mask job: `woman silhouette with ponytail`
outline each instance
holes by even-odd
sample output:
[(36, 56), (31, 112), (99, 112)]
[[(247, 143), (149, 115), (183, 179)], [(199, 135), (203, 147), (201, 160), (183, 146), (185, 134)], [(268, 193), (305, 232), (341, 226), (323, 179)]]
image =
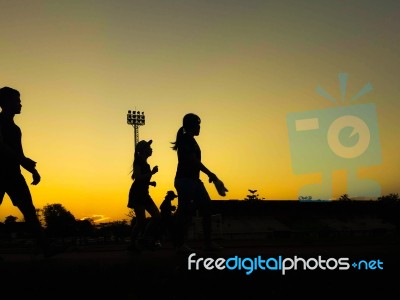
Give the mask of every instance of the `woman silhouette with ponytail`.
[(217, 176), (204, 165), (201, 160), (201, 150), (197, 142), (194, 137), (200, 135), (200, 126), (201, 120), (196, 114), (188, 113), (183, 117), (183, 126), (177, 131), (176, 141), (172, 143), (173, 145), (172, 149), (177, 151), (178, 161), (174, 184), (178, 197), (178, 207), (176, 212), (175, 245), (177, 252), (191, 253), (196, 251), (185, 244), (185, 236), (187, 227), (193, 213), (193, 207), (199, 210), (203, 221), (202, 225), (204, 234), (204, 250), (208, 251), (221, 249), (221, 246), (211, 241), (211, 199), (203, 183), (200, 179), (200, 172), (205, 173), (209, 178), (210, 183), (218, 180)]

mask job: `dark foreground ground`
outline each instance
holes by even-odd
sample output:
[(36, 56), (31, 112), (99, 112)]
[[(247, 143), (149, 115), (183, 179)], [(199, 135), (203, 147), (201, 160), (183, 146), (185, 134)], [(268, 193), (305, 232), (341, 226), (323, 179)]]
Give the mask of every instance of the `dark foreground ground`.
[(38, 299), (101, 299), (122, 297), (127, 299), (287, 299), (294, 297), (322, 298), (343, 297), (347, 298), (376, 297), (380, 299), (399, 299), (399, 290), (400, 244), (397, 239), (380, 240), (376, 241), (371, 238), (359, 239), (350, 238), (341, 240), (321, 241), (300, 241), (220, 240), (223, 250), (216, 253), (204, 253), (199, 246), (197, 257), (212, 258), (228, 258), (237, 256), (241, 258), (262, 256), (263, 260), (272, 257), (293, 258), (297, 256), (305, 259), (322, 257), (322, 259), (349, 257), (349, 263), (373, 260), (381, 260), (383, 269), (360, 270), (351, 266), (349, 270), (289, 270), (286, 275), (282, 275), (282, 271), (256, 270), (247, 276), (245, 270), (188, 270), (188, 255), (178, 255), (167, 243), (162, 250), (144, 252), (136, 255), (125, 251), (125, 244), (81, 246), (67, 249), (64, 253), (46, 259), (40, 256), (13, 249), (0, 249), (0, 291), (1, 299), (22, 299), (28, 297)]

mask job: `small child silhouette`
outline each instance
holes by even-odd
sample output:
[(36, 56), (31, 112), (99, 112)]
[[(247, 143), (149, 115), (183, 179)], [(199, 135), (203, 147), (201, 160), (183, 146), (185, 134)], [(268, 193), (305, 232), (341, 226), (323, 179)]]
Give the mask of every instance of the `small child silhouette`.
[(169, 235), (169, 236), (173, 235), (174, 221), (173, 216), (175, 209), (176, 211), (176, 206), (172, 205), (172, 201), (176, 198), (178, 197), (175, 193), (175, 192), (171, 190), (169, 191), (168, 191), (163, 201), (160, 206), (161, 221), (163, 226), (163, 231), (164, 237)]

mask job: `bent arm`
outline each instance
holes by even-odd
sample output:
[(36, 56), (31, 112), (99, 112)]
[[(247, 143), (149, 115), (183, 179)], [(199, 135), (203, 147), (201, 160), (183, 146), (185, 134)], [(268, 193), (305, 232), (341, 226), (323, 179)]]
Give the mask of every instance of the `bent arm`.
[(0, 129), (0, 155), (4, 157), (5, 159), (10, 160), (8, 159), (13, 160), (17, 162), (21, 166), (32, 174), (33, 180), (31, 184), (36, 185), (40, 182), (41, 178), (38, 172), (35, 167), (36, 167), (36, 162), (29, 158), (25, 157), (22, 150), (22, 146), (20, 147), (22, 151), (16, 151), (11, 148), (5, 143)]
[(21, 140), (19, 140), (19, 144), (18, 144), (16, 149), (15, 150), (16, 155), (18, 155), (19, 164), (25, 169), (31, 173), (34, 174), (38, 173), (37, 172), (35, 168), (36, 168), (36, 162), (29, 158), (25, 156), (23, 149)]
[(209, 170), (196, 156), (194, 153), (190, 155), (189, 159), (191, 164), (195, 166), (196, 168), (200, 169), (200, 171), (204, 173), (209, 177), (209, 181), (211, 182), (215, 180), (217, 177), (214, 173)]
[(25, 169), (31, 173), (36, 175), (37, 171), (35, 168), (36, 166), (36, 162), (29, 158), (25, 157), (21, 143), (18, 148), (18, 152), (10, 147), (5, 143), (2, 135), (1, 128), (0, 129), (0, 152), (2, 156), (6, 159), (14, 160), (15, 161)]
[(140, 181), (150, 181), (151, 178), (153, 174), (155, 174), (158, 170), (157, 166), (156, 168), (155, 166), (152, 171), (145, 173), (143, 172), (142, 168), (138, 165), (136, 165), (133, 172), (134, 172), (133, 175), (134, 179)]

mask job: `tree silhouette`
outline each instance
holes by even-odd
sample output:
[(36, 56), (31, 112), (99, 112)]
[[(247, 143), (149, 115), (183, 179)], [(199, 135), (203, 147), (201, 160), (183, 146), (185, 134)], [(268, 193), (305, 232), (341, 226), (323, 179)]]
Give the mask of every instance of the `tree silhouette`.
[(134, 210), (132, 209), (130, 209), (127, 215), (126, 213), (126, 215), (129, 219), (130, 217), (130, 219), (135, 217), (136, 216)]
[(90, 218), (85, 218), (87, 219), (80, 220), (76, 220), (76, 229), (80, 239), (85, 243), (87, 243), (89, 237), (94, 236), (96, 229), (94, 221)]
[(340, 196), (338, 200), (341, 201), (351, 201), (351, 200), (348, 195), (349, 194), (344, 194)]
[(299, 196), (298, 199), (300, 201), (312, 200), (312, 196)]
[(7, 232), (7, 233), (11, 235), (11, 237), (21, 237), (28, 236), (27, 231), (26, 224), (23, 220), (23, 222), (17, 222), (18, 218), (18, 217), (10, 215), (5, 218), (4, 225)]
[(255, 190), (249, 189), (250, 194), (248, 194), (244, 200), (249, 201), (265, 200), (265, 198), (259, 198), (259, 194), (256, 194), (257, 190)]
[(76, 221), (75, 217), (60, 204), (49, 204), (43, 207), (43, 217), (46, 225), (46, 229), (49, 235), (55, 237), (61, 237), (72, 236), (76, 234)]
[(19, 217), (17, 217), (10, 215), (6, 217), (4, 223), (5, 224), (12, 224), (17, 222), (18, 218)]
[(104, 238), (104, 241), (108, 241), (114, 239), (114, 241), (118, 242), (124, 240), (124, 238), (129, 236), (131, 231), (131, 225), (128, 224), (126, 220), (121, 220), (119, 221), (115, 221), (101, 224), (97, 229), (97, 235), (100, 237)]
[(391, 194), (380, 196), (382, 197), (378, 197), (378, 200), (384, 202), (396, 202), (400, 200), (399, 195), (396, 193), (389, 193)]

